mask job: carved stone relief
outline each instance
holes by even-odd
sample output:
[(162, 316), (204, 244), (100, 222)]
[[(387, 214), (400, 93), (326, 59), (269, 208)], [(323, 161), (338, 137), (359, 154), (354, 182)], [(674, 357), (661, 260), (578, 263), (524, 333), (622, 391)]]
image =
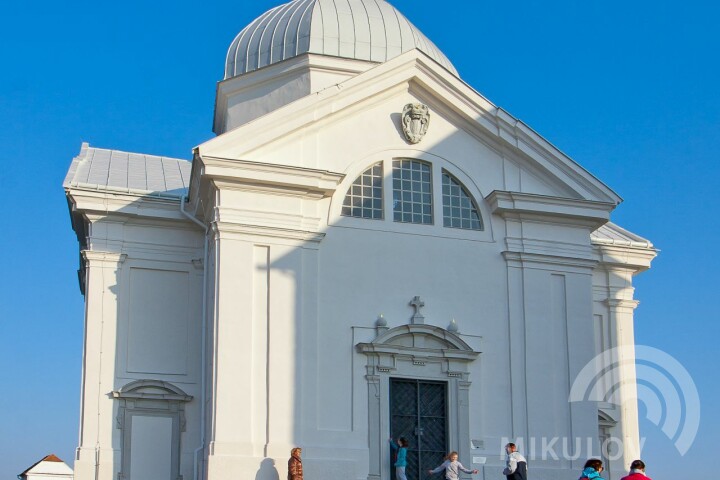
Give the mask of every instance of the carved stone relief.
[(409, 103), (403, 108), (402, 123), (402, 128), (407, 141), (412, 144), (416, 144), (420, 142), (427, 132), (430, 120), (430, 115), (428, 106), (420, 103)]

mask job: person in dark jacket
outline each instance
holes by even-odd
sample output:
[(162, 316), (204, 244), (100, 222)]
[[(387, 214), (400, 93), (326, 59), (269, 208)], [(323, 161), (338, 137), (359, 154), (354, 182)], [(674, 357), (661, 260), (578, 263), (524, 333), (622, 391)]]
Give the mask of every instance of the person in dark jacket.
[(291, 451), (291, 456), (288, 462), (288, 480), (303, 480), (303, 472), (301, 456), (302, 448), (293, 448)]
[(645, 475), (645, 471), (646, 467), (642, 460), (636, 460), (632, 462), (630, 467), (630, 471), (629, 475), (625, 476), (620, 480), (652, 480)]
[(503, 473), (507, 478), (509, 480), (527, 480), (527, 462), (524, 456), (521, 455), (517, 450), (517, 446), (513, 443), (509, 443), (505, 446), (506, 454), (507, 452), (506, 465)]

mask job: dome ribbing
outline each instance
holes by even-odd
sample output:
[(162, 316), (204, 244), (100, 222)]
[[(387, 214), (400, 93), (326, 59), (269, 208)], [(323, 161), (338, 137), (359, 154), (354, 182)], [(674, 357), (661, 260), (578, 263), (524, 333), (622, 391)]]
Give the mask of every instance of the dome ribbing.
[(415, 48), (419, 49), (457, 76), (457, 71), (441, 51), (396, 9), (384, 0), (296, 0), (270, 10), (259, 17), (239, 33), (230, 46), (226, 59), (225, 80), (305, 53), (310, 53), (382, 63)]

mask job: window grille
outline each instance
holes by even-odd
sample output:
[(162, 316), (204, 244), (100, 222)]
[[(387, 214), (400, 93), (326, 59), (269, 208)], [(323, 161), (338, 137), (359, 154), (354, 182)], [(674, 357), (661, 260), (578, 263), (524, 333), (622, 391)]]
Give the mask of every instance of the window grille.
[(370, 219), (383, 219), (383, 194), (382, 183), (383, 179), (382, 162), (379, 162), (366, 170), (355, 180), (348, 190), (344, 200), (341, 215), (346, 216)]
[(393, 199), (394, 221), (398, 222), (422, 224), (433, 224), (432, 178), (430, 165), (423, 162), (412, 160), (393, 160)]
[(462, 184), (447, 172), (443, 170), (442, 177), (443, 207), (443, 223), (445, 227), (473, 230), (483, 230), (483, 224), (477, 207), (472, 197)]

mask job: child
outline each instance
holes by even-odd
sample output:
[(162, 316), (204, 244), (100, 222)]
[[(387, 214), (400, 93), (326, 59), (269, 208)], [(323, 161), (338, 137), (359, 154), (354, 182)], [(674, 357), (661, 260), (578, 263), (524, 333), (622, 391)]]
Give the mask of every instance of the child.
[(474, 470), (466, 469), (458, 460), (458, 453), (454, 451), (448, 454), (445, 461), (438, 467), (427, 472), (431, 475), (439, 472), (445, 469), (445, 476), (446, 480), (459, 480), (459, 471), (467, 473), (477, 474), (479, 470)]
[(403, 437), (399, 437), (396, 444), (391, 437), (390, 440), (390, 445), (394, 452), (396, 450), (396, 460), (394, 464), (396, 471), (396, 480), (407, 480), (406, 476), (405, 471), (407, 464), (407, 451), (408, 441)]
[(586, 463), (583, 471), (581, 476), (579, 480), (603, 480), (599, 473), (603, 471), (602, 461), (598, 459), (589, 459)]

